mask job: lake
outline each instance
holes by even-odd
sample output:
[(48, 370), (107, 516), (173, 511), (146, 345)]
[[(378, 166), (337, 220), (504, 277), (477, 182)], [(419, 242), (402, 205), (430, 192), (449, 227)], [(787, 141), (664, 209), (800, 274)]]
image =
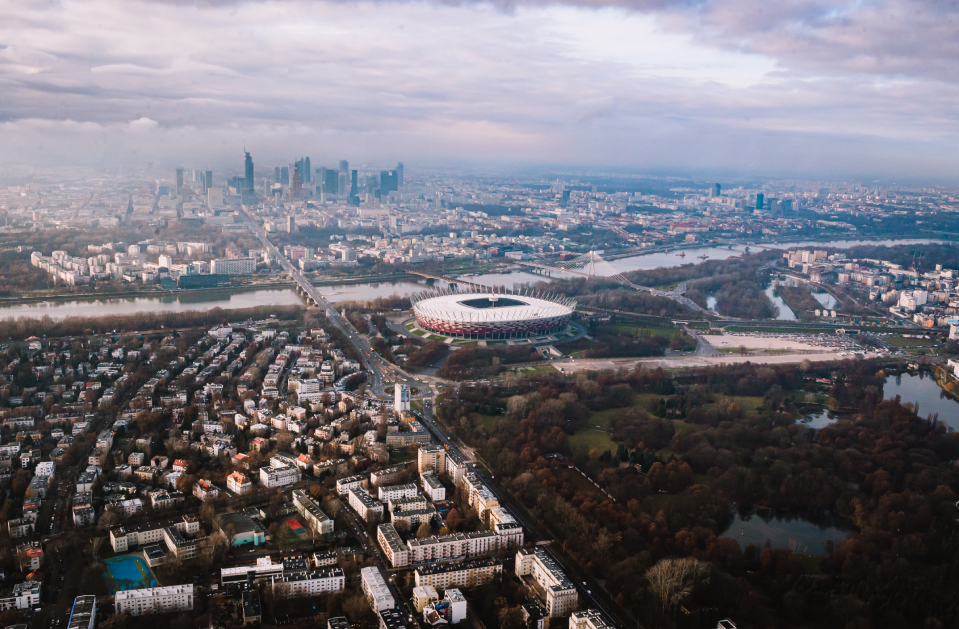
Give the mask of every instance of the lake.
[(166, 293), (153, 296), (121, 297), (105, 297), (87, 300), (51, 301), (0, 306), (0, 318), (16, 318), (20, 317), (39, 318), (47, 316), (57, 320), (71, 316), (90, 317), (109, 315), (127, 315), (145, 312), (177, 312), (199, 310), (209, 310), (214, 308), (239, 309), (267, 305), (303, 305), (303, 301), (293, 289), (264, 289), (260, 290), (231, 293), (223, 290), (196, 291), (177, 293)]
[(733, 522), (721, 535), (737, 540), (743, 550), (749, 544), (763, 545), (768, 538), (774, 548), (790, 548), (795, 552), (819, 555), (826, 551), (826, 541), (833, 541), (839, 546), (855, 528), (848, 520), (834, 516), (814, 517), (805, 517), (792, 514), (777, 513), (771, 510), (752, 509), (744, 514), (739, 511), (735, 511)]
[(900, 375), (891, 375), (886, 378), (883, 391), (885, 399), (892, 399), (899, 395), (902, 403), (919, 404), (918, 412), (919, 416), (924, 418), (931, 414), (938, 414), (938, 419), (951, 429), (959, 429), (959, 403), (945, 394), (931, 375), (923, 373), (918, 374), (904, 373)]
[(818, 413), (811, 413), (796, 421), (817, 430), (827, 426), (836, 421), (839, 417), (831, 416), (831, 413), (827, 408)]
[(826, 292), (812, 292), (811, 294), (824, 308), (832, 310), (837, 309), (839, 302), (834, 296)]

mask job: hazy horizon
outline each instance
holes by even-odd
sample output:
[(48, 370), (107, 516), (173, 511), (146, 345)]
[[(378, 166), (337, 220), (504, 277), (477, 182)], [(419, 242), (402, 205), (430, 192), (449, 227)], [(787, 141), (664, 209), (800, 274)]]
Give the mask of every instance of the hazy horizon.
[(836, 180), (852, 179), (955, 184), (959, 158), (955, 151), (958, 40), (951, 9), (904, 0), (826, 4), (803, 0), (781, 6), (756, 0), (670, 4), (659, 2), (511, 2), (506, 5), (466, 2), (310, 2), (278, 0), (227, 2), (49, 1), (28, 5), (4, 0), (0, 32), (0, 166), (7, 174), (67, 166), (91, 168), (212, 168), (219, 173), (240, 173), (244, 143), (259, 166), (269, 167), (308, 154), (316, 167), (342, 159), (385, 169), (399, 160), (411, 167), (497, 170), (626, 172), (733, 180), (772, 178)]

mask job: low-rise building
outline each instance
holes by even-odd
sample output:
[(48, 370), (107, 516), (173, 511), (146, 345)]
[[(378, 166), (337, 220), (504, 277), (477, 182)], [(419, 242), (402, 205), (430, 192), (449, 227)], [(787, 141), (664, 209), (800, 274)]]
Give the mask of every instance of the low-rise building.
[(227, 489), (238, 495), (243, 495), (252, 491), (252, 484), (247, 476), (239, 472), (232, 472), (227, 478)]
[(343, 591), (345, 584), (345, 574), (341, 568), (333, 568), (329, 569), (320, 569), (304, 574), (284, 574), (281, 578), (273, 578), (272, 587), (275, 596), (282, 598), (291, 598), (307, 596), (316, 596), (327, 593), (337, 593)]
[(433, 502), (443, 502), (446, 498), (446, 489), (434, 473), (428, 471), (421, 474), (421, 482), (423, 489), (423, 493)]
[(29, 581), (15, 585), (12, 589), (0, 593), (0, 611), (5, 611), (11, 609), (32, 609), (40, 604), (41, 594), (41, 586), (40, 582)]
[(571, 614), (569, 622), (569, 629), (614, 629), (615, 625), (605, 619), (599, 610), (593, 609), (576, 611)]
[(382, 502), (404, 498), (412, 498), (417, 496), (419, 492), (415, 484), (378, 486), (378, 499)]
[(369, 602), (374, 612), (395, 608), (397, 603), (384, 579), (380, 570), (375, 567), (366, 567), (361, 570), (361, 583), (364, 594)]
[(298, 511), (312, 529), (319, 534), (329, 534), (333, 533), (334, 527), (334, 521), (324, 513), (315, 499), (303, 490), (294, 490), (292, 493), (293, 502)]
[(441, 536), (436, 536), (420, 539), (412, 539), (407, 541), (407, 545), (410, 551), (410, 562), (415, 564), (446, 559), (464, 559), (491, 555), (497, 552), (505, 543), (495, 531), (477, 531), (466, 533), (457, 533)]
[(193, 610), (194, 604), (193, 584), (186, 584), (127, 590), (121, 590), (115, 593), (115, 608), (118, 613), (126, 613), (132, 616)]
[(272, 488), (285, 487), (294, 484), (300, 480), (300, 470), (294, 465), (287, 465), (283, 463), (272, 464), (275, 459), (271, 459), (271, 466), (260, 468), (260, 484), (267, 488)]
[(219, 495), (219, 489), (208, 480), (199, 479), (194, 486), (193, 491), (194, 496), (204, 501), (209, 500), (215, 500)]
[(350, 489), (361, 488), (367, 488), (369, 485), (369, 480), (362, 475), (355, 475), (339, 479), (336, 482), (336, 490), (339, 495), (346, 496)]

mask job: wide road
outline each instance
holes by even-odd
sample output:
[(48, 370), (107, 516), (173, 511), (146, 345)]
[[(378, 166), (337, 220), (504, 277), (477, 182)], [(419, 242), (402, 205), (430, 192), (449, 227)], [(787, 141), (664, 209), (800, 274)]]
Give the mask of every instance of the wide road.
[(323, 308), (329, 321), (351, 342), (369, 375), (368, 389), (376, 397), (381, 398), (385, 396), (385, 382), (384, 373), (388, 363), (373, 350), (367, 338), (360, 334), (345, 317), (342, 317), (335, 307), (306, 278), (270, 241), (266, 233), (242, 207), (240, 211), (247, 226), (273, 258), (279, 261), (284, 270), (316, 304)]

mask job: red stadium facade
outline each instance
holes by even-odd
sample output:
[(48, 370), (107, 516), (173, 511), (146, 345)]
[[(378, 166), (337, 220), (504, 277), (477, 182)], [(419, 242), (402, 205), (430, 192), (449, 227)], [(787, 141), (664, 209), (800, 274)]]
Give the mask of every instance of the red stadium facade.
[(459, 292), (449, 291), (413, 296), (413, 308), (417, 323), (424, 330), (451, 337), (481, 340), (524, 338), (560, 332), (568, 327), (575, 305), (574, 301), (558, 296), (536, 294), (481, 292)]

